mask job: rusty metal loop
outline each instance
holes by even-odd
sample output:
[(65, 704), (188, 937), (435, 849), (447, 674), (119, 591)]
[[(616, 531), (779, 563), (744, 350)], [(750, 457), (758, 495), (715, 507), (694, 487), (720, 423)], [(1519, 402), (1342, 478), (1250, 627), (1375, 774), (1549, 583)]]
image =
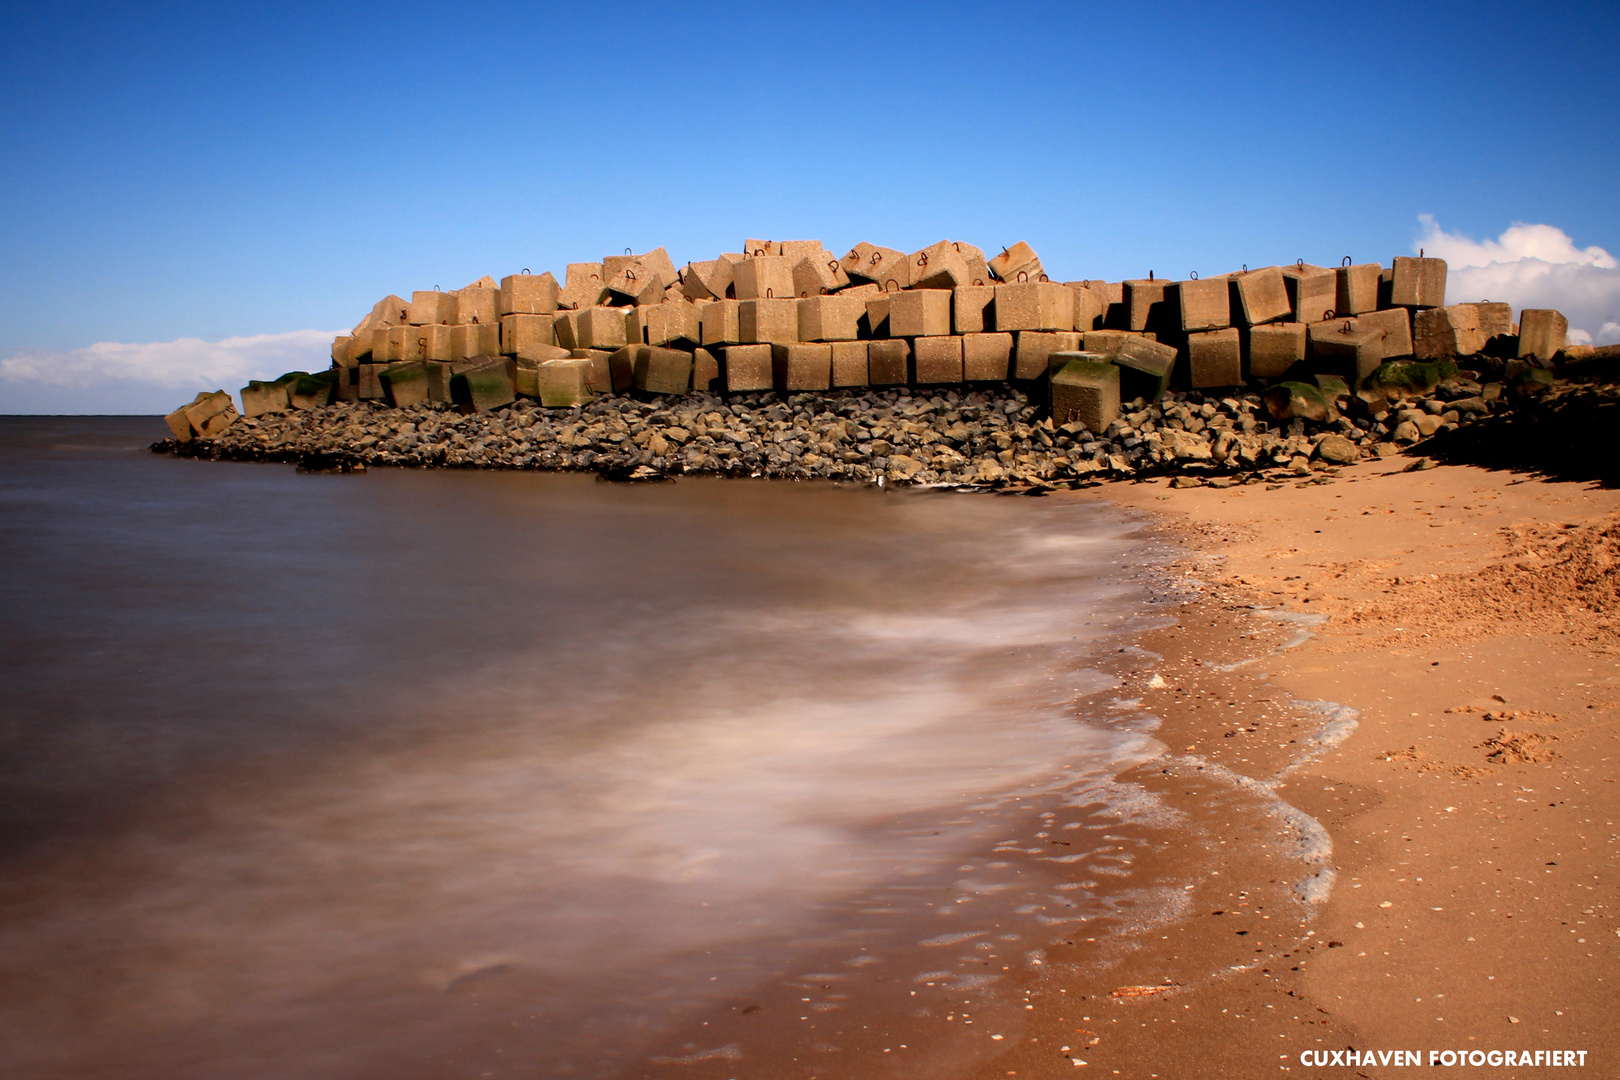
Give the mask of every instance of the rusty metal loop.
[(918, 260), (917, 265), (920, 267), (925, 267), (929, 261), (926, 252), (923, 252), (918, 254)]
[(625, 255), (632, 255), (632, 249), (627, 246), (624, 250)]
[(530, 268), (522, 268), (522, 275), (530, 275)]
[(1198, 275), (1197, 271), (1190, 271), (1190, 280), (1197, 281), (1198, 279)]
[(1352, 266), (1353, 262), (1350, 256), (1346, 255), (1341, 259), (1341, 268)]
[(1018, 283), (1024, 283), (1028, 281), (1029, 277), (1028, 272), (1023, 270), (1017, 272), (1016, 281)]
[(1335, 309), (1324, 309), (1322, 321), (1326, 321), (1332, 319), (1336, 313)]
[(1248, 269), (1247, 264), (1242, 264), (1242, 272), (1247, 273)]
[(874, 251), (871, 255), (869, 261), (869, 265), (876, 265), (882, 261), (883, 257), (880, 252)]
[(1150, 282), (1154, 280), (1154, 272), (1150, 268), (1149, 277)]
[(979, 278), (974, 278), (972, 284), (978, 286), (983, 286), (985, 283), (983, 279)]
[(891, 278), (886, 280), (883, 287), (883, 291), (886, 292), (898, 291), (899, 288), (897, 280)]
[(1341, 329), (1341, 333), (1353, 333), (1353, 328), (1352, 321), (1347, 319), (1344, 325)]
[(767, 288), (765, 298), (774, 298), (774, 290), (771, 288)]
[(1047, 274), (1042, 273), (1037, 280), (1045, 282), (1046, 281), (1051, 281)]
[(1296, 268), (1303, 269), (1304, 265), (1305, 265), (1302, 258), (1296, 259)]
[(833, 259), (828, 261), (828, 268), (835, 273), (837, 272), (841, 265), (840, 260)]
[(827, 287), (823, 286), (820, 289), (820, 295), (828, 295), (830, 291)]
[(1424, 249), (1420, 247), (1420, 251), (1419, 256), (1420, 259), (1424, 257)]
[(635, 272), (629, 268), (625, 268), (624, 273), (628, 281), (633, 282), (637, 280)]

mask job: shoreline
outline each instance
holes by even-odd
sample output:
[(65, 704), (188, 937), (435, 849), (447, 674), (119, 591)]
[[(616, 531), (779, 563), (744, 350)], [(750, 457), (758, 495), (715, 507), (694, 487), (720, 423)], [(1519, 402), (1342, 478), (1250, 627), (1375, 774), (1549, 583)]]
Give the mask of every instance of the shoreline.
[[(1145, 635), (1141, 647), (1162, 656), (1119, 690), (1160, 718), (1165, 755), (1120, 775), (1156, 790), (1187, 790), (1202, 767), (1265, 783), (1330, 836), (1336, 882), (1323, 903), (1265, 912), (1214, 875), (1193, 892), (1190, 913), (1157, 941), (1138, 938), (1114, 967), (1046, 976), (1025, 1039), (973, 1073), (980, 1078), (1043, 1075), (1063, 1053), (1108, 1076), (1301, 1075), (1300, 1051), (1368, 1050), (1584, 1050), (1595, 1075), (1620, 1052), (1620, 1025), (1606, 1008), (1604, 964), (1620, 955), (1612, 878), (1617, 800), (1607, 773), (1620, 750), (1620, 633), (1597, 591), (1613, 597), (1612, 548), (1620, 526), (1620, 492), (1449, 465), (1414, 472), (1400, 459), (1346, 467), (1335, 482), (1217, 492), (1156, 482), (1100, 488), (1060, 498), (1103, 499), (1143, 513), (1187, 548), (1175, 571), (1198, 595), (1177, 609), (1177, 625)], [(1289, 740), (1307, 737), (1324, 701), (1354, 711), (1356, 729), (1314, 753), (1298, 755)], [(1581, 580), (1555, 590), (1560, 554)], [(1253, 962), (1232, 964), (1238, 940)], [(1256, 823), (1230, 819), (1234, 837)]]

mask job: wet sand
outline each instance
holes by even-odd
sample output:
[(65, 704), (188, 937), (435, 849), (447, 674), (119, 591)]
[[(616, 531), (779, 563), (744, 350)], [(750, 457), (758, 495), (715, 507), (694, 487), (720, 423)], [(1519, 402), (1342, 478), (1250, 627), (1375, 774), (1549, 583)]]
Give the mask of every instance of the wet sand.
[[(1407, 459), (1346, 467), (1330, 484), (1171, 489), (1161, 481), (1059, 497), (1104, 498), (1148, 513), (1189, 545), (1177, 570), (1194, 594), (1174, 627), (1145, 635), (1144, 648), (1162, 656), (1125, 675), (1124, 689), (1161, 718), (1166, 755), (1120, 776), (1160, 792), (1192, 792), (1221, 768), (1254, 780), (1325, 829), (1332, 850), (1318, 868), (1335, 877), (1319, 905), (1277, 895), (1305, 863), (1280, 855), (1274, 869), (1225, 866), (1191, 890), (1190, 917), (1170, 928), (1123, 942), (1117, 963), (1055, 970), (1028, 988), (1028, 1024), (979, 1077), (1087, 1074), (1133, 1078), (1287, 1075), (1395, 1076), (1396, 1067), (1302, 1067), (1301, 1050), (1432, 1050), (1587, 1050), (1584, 1075), (1617, 1075), (1620, 1021), (1613, 1008), (1620, 926), (1615, 876), (1620, 748), (1620, 641), (1613, 609), (1620, 492), (1463, 466), (1406, 472)], [(1214, 817), (1226, 830), (1211, 849), (1180, 853), (1193, 862), (1276, 825), (1259, 817)], [(1309, 744), (1331, 715), (1313, 701), (1346, 706), (1337, 745)], [(1542, 1068), (1498, 1067), (1492, 1076), (1540, 1076)]]

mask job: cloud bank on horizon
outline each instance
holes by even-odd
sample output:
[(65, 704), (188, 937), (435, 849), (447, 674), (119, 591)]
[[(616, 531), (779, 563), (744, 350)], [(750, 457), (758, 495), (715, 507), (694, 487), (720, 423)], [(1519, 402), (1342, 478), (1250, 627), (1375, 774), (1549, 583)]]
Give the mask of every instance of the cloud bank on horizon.
[(1571, 343), (1610, 344), (1620, 342), (1620, 261), (1600, 246), (1579, 247), (1564, 231), (1551, 225), (1515, 223), (1494, 240), (1475, 241), (1463, 235), (1445, 232), (1431, 215), (1418, 216), (1425, 231), (1412, 248), (1448, 260), (1447, 302), (1456, 303), (1489, 300), (1509, 302), (1517, 313), (1525, 308), (1556, 308), (1569, 318)]

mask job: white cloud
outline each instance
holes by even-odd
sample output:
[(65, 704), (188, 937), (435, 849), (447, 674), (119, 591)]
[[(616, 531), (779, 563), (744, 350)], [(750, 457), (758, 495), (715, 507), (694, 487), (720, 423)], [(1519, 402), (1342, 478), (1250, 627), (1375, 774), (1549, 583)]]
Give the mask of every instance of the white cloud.
[(200, 390), (224, 388), (235, 394), (249, 379), (270, 379), (290, 370), (320, 370), (330, 365), (330, 341), (341, 331), (302, 330), (283, 333), (233, 337), (214, 342), (193, 338), (151, 343), (100, 342), (70, 351), (22, 350), (0, 359), (0, 412), (84, 412), (113, 413), (167, 411)]
[(1491, 300), (1512, 303), (1516, 313), (1526, 308), (1556, 308), (1569, 318), (1571, 342), (1620, 343), (1620, 261), (1598, 245), (1580, 249), (1566, 233), (1551, 225), (1516, 223), (1495, 240), (1475, 241), (1460, 234), (1446, 233), (1429, 214), (1418, 217), (1425, 230), (1413, 249), (1448, 260), (1447, 301), (1453, 303)]

